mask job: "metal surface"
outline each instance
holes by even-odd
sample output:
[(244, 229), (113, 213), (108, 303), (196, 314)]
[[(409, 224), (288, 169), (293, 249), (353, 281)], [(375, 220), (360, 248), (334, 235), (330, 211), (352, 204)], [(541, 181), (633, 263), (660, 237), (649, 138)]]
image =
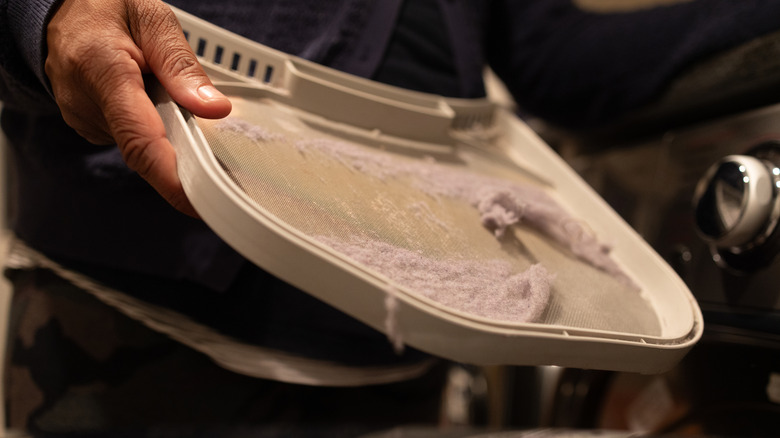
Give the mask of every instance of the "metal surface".
[[(776, 252), (772, 247), (771, 240), (780, 216), (780, 207), (778, 203), (778, 192), (780, 188), (780, 169), (772, 159), (776, 147), (773, 143), (764, 145), (755, 151), (749, 151), (750, 155), (730, 155), (720, 160), (711, 167), (699, 182), (694, 195), (694, 217), (699, 234), (703, 240), (709, 243), (715, 260), (722, 263), (722, 267), (748, 271), (759, 269), (762, 265), (753, 260), (757, 254), (767, 260), (773, 259)], [(754, 155), (757, 151), (763, 154), (763, 158)], [(748, 262), (739, 262), (745, 258)]]

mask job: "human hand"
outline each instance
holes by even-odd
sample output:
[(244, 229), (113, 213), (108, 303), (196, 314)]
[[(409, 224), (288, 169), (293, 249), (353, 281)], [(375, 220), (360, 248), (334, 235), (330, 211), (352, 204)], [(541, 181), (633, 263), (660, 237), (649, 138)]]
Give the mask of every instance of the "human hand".
[(197, 216), (183, 190), (177, 173), (175, 151), (167, 139), (162, 121), (144, 90), (142, 73), (153, 73), (175, 101), (197, 116), (208, 118), (226, 117), (231, 109), (230, 101), (215, 89), (187, 44), (175, 15), (159, 0), (65, 0), (50, 21), (47, 31), (48, 56), (44, 67), (57, 103), (66, 122), (88, 141), (97, 144), (117, 143), (126, 164), (148, 182), (174, 207), (190, 215)]

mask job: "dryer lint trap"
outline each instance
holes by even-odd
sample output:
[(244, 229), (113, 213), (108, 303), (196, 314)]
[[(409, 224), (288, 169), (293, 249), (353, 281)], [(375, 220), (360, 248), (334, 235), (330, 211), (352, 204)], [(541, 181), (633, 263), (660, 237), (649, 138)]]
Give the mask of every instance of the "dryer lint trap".
[(232, 99), (233, 111), (225, 120), (198, 119), (176, 105), (159, 85), (150, 90), (177, 153), (179, 173), (186, 192), (202, 219), (224, 240), (256, 265), (386, 334), (397, 349), (408, 345), (441, 357), (472, 364), (547, 365), (653, 373), (672, 368), (702, 335), (702, 315), (694, 298), (672, 269), (552, 150), (511, 112), (485, 100), (453, 99), (404, 90), (348, 75), (259, 45), (175, 9), (190, 43), (220, 90)]

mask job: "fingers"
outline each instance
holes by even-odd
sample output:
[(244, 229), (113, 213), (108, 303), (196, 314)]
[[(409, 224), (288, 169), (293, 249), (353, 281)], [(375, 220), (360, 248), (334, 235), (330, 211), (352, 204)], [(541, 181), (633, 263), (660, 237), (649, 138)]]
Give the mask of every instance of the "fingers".
[(178, 177), (174, 149), (166, 138), (163, 123), (144, 90), (142, 71), (153, 71), (175, 100), (198, 116), (215, 118), (226, 116), (230, 111), (230, 102), (214, 89), (185, 40), (175, 17), (168, 7), (156, 0), (65, 0), (50, 22), (48, 29), (46, 70), (52, 89), (65, 121), (81, 135), (93, 143), (105, 143), (113, 139), (117, 144), (127, 165), (145, 179), (172, 205), (185, 213), (197, 216), (185, 195)]
[(154, 107), (144, 89), (140, 71), (136, 75), (112, 81), (116, 86), (110, 96), (103, 101), (103, 114), (126, 164), (143, 178), (165, 199), (173, 206), (184, 213), (197, 217), (197, 214), (185, 195), (177, 171), (175, 150), (167, 139), (164, 126)]
[(197, 116), (208, 118), (219, 118), (227, 116), (231, 109), (230, 101), (215, 88), (199, 63), (184, 37), (178, 21), (172, 11), (162, 3), (152, 2), (139, 2), (132, 5), (130, 9), (130, 33), (143, 52), (145, 62), (174, 100)]

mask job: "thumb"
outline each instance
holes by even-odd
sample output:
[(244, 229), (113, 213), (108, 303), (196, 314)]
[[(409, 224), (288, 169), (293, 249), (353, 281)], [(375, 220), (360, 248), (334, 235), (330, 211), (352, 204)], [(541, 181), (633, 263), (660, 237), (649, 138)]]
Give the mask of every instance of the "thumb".
[(143, 53), (145, 63), (176, 102), (197, 116), (208, 118), (219, 118), (227, 116), (231, 110), (231, 102), (215, 88), (199, 63), (186, 40), (175, 14), (163, 2), (153, 1), (134, 2), (129, 13), (130, 32)]

